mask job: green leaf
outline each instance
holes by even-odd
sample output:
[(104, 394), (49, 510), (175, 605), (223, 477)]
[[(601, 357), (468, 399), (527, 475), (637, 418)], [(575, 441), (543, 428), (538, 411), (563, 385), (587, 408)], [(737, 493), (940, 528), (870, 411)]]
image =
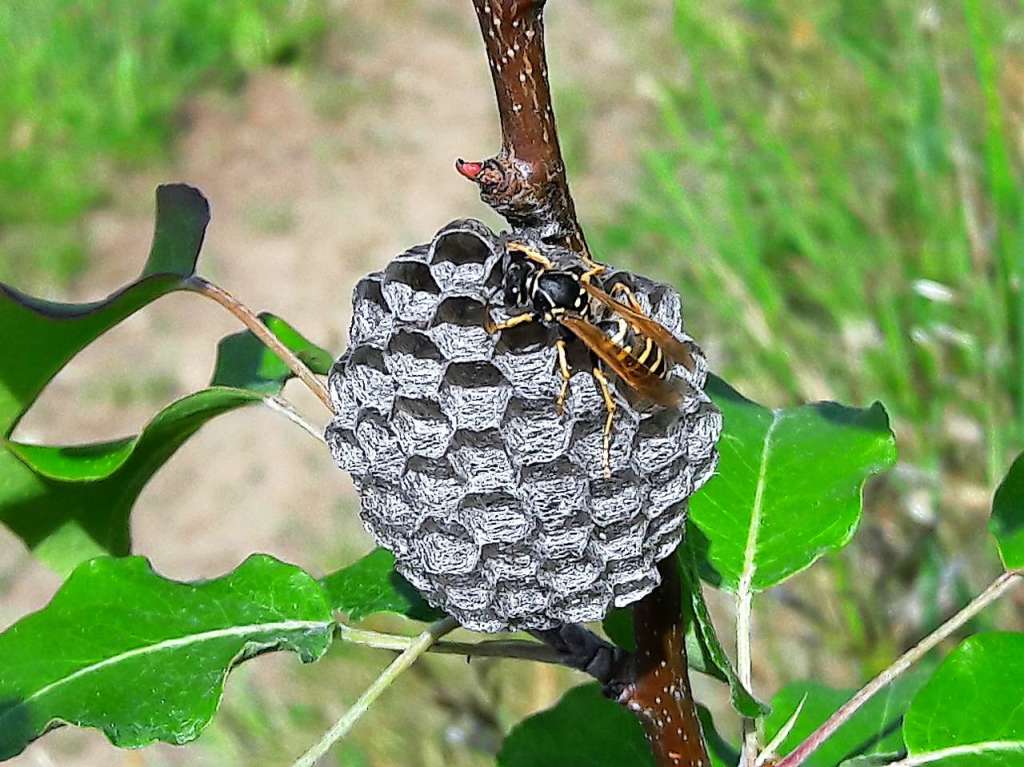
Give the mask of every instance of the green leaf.
[[(182, 444), (212, 418), (278, 393), (291, 373), (284, 364), (274, 365), (277, 358), (248, 331), (224, 339), (221, 343), (213, 382), (230, 381), (234, 386), (215, 386), (182, 398), (161, 410), (137, 436), (101, 443), (72, 446), (29, 445), (0, 438), (0, 519), (44, 562), (64, 574), (86, 559), (103, 554), (126, 555), (130, 550), (129, 518), (136, 498), (152, 476)], [(329, 356), (277, 317), (267, 314), (265, 321), (287, 346), (312, 361)]]
[(1024, 764), (1024, 707), (1021, 696), (1024, 685), (1024, 634), (993, 632), (970, 637), (948, 656), (912, 701), (903, 725), (903, 734), (910, 756), (922, 763), (927, 759), (942, 767), (1016, 767)]
[[(686, 647), (688, 667), (730, 685), (731, 704), (742, 715), (753, 718), (758, 718), (768, 713), (769, 707), (759, 701), (742, 685), (719, 639), (703, 595), (703, 589), (698, 575), (692, 543), (695, 531), (690, 528), (683, 542), (676, 550), (685, 602), (681, 607), (687, 620)], [(631, 608), (620, 608), (610, 611), (603, 624), (604, 631), (615, 644), (630, 651), (635, 651)]]
[(556, 765), (563, 767), (653, 767), (654, 762), (639, 720), (622, 706), (603, 697), (599, 684), (593, 683), (570, 689), (553, 708), (530, 717), (516, 726), (505, 740), (497, 759), (498, 767), (537, 767), (541, 765)]
[(695, 536), (690, 535), (677, 550), (684, 594), (690, 594), (690, 624), (704, 665), (716, 671), (718, 677), (730, 685), (730, 699), (735, 710), (746, 717), (757, 718), (768, 714), (770, 709), (754, 697), (741, 682), (719, 639), (703, 594), (703, 589), (692, 544)]
[(743, 581), (754, 591), (765, 590), (812, 564), (818, 557), (849, 542), (860, 519), (862, 486), (868, 477), (893, 465), (896, 457), (895, 443), (884, 408), (877, 403), (868, 409), (853, 409), (829, 402), (772, 411), (746, 399), (718, 378), (709, 378), (708, 390), (724, 415), (725, 430), (719, 443), (720, 461), (715, 477), (691, 501), (690, 518), (708, 540), (707, 560), (721, 578), (722, 587), (736, 591)]
[(1007, 570), (1017, 570), (1024, 569), (1024, 452), (1016, 459), (994, 495), (992, 512), (989, 527), (996, 539), (1003, 563)]
[(208, 204), (199, 191), (183, 185), (168, 185), (157, 188), (157, 210), (155, 234), (149, 259), (140, 279), (102, 301), (84, 304), (55, 303), (29, 296), (0, 283), (0, 334), (4, 339), (4, 364), (0, 364), (0, 435), (9, 436), (19, 420), (50, 380), (81, 350), (105, 332), (138, 310), (161, 296), (184, 288), (188, 277), (193, 273), (209, 216)]
[(359, 620), (372, 614), (382, 612), (392, 612), (420, 621), (430, 622), (440, 619), (444, 614), (427, 604), (412, 585), (394, 570), (394, 556), (387, 550), (378, 548), (351, 565), (322, 579), (333, 609), (347, 614), (353, 620)]
[[(808, 767), (834, 767), (844, 760), (859, 756), (894, 752), (902, 750), (902, 739), (899, 728), (901, 718), (915, 692), (921, 687), (926, 677), (925, 673), (904, 674), (885, 690), (873, 697), (811, 755), (804, 764)], [(853, 690), (836, 690), (814, 682), (798, 682), (786, 686), (772, 699), (772, 713), (764, 720), (765, 742), (770, 741), (783, 727), (806, 696), (801, 712), (788, 736), (784, 739), (778, 750), (780, 754), (786, 754), (798, 745), (853, 695)]]
[[(292, 374), (288, 366), (248, 330), (223, 338), (218, 345), (217, 361), (211, 384), (244, 389), (276, 395)], [(284, 320), (270, 313), (260, 313), (259, 318), (282, 343), (293, 352), (315, 373), (326, 375), (334, 363), (331, 354), (308, 340)]]
[[(644, 767), (655, 763), (638, 719), (624, 708), (603, 695), (599, 684), (591, 683), (568, 690), (554, 707), (528, 718), (515, 727), (504, 741), (497, 760), (498, 767), (534, 767), (552, 765), (560, 767)], [(711, 714), (705, 707), (698, 705), (697, 709), (711, 760), (711, 767), (734, 767), (738, 762), (739, 754), (736, 748), (721, 737), (716, 729)]]
[(258, 654), (274, 650), (291, 650), (307, 663), (320, 658), (331, 642), (333, 627), (330, 608), (321, 585), (303, 571), (264, 555), (255, 555), (226, 577), (195, 584), (176, 583), (156, 575), (145, 558), (97, 558), (79, 566), (46, 608), (17, 622), (0, 636), (0, 760), (20, 753), (29, 743), (59, 723), (102, 729), (114, 745), (134, 749), (158, 741), (179, 744), (194, 740), (209, 723), (220, 702), (226, 676), (235, 665)]

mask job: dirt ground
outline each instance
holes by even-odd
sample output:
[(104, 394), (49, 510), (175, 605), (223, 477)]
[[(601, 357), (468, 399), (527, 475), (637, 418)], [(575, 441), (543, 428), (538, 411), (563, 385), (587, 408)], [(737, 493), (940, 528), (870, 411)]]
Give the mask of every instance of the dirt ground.
[[(323, 63), (311, 71), (268, 71), (252, 78), (238, 95), (201, 94), (188, 105), (185, 129), (166, 167), (127, 177), (110, 205), (92, 216), (92, 266), (64, 300), (98, 299), (135, 276), (144, 261), (152, 226), (152, 189), (162, 181), (183, 180), (204, 190), (214, 214), (201, 261), (201, 271), (256, 309), (273, 311), (334, 352), (344, 349), (352, 284), (406, 247), (426, 240), (450, 219), (474, 215), (496, 225), (471, 186), (451, 169), (455, 157), (488, 157), (497, 147), (498, 130), (490, 82), (468, 0), (381, 0), (371, 3), (335, 2)], [(159, 573), (184, 580), (218, 575), (236, 566), (249, 553), (263, 550), (319, 574), (342, 565), (370, 547), (355, 517), (352, 488), (321, 445), (271, 412), (251, 409), (218, 418), (189, 442), (143, 492), (133, 516), (135, 551), (151, 558)], [(16, 436), (53, 442), (106, 439), (137, 431), (159, 406), (203, 386), (210, 373), (217, 339), (238, 329), (231, 317), (197, 297), (181, 295), (163, 299), (110, 333), (73, 362), (47, 390)], [(555, 93), (587, 119), (586, 139), (567, 134), (571, 157), (586, 158), (572, 180), (585, 222), (602, 220), (630, 189), (638, 133), (651, 109), (638, 85), (646, 74), (616, 32), (614, 19), (584, 0), (564, 0), (548, 14)], [(67, 730), (50, 735), (10, 763), (14, 766), (214, 764), (200, 747), (181, 749), (158, 747), (135, 753), (116, 753), (100, 735)], [(0, 626), (47, 602), (59, 579), (29, 558), (15, 538), (3, 532), (0, 536)], [(550, 704), (570, 676), (533, 676), (529, 708)], [(286, 684), (296, 664), (272, 661), (254, 684)], [(317, 402), (293, 382), (287, 393), (318, 425), (325, 421)], [(669, 27), (670, 3), (651, 9), (651, 25)], [(425, 749), (402, 764), (434, 764)], [(343, 711), (344, 699), (326, 704), (328, 717)]]

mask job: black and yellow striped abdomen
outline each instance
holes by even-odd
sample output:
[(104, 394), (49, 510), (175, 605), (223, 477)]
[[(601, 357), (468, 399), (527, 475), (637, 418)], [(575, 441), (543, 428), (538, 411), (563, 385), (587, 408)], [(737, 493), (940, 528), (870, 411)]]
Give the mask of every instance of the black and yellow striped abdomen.
[(630, 360), (641, 365), (657, 378), (666, 379), (671, 366), (666, 363), (664, 351), (649, 337), (638, 332), (624, 318), (616, 317), (600, 321), (597, 325), (616, 349), (616, 355), (621, 360)]

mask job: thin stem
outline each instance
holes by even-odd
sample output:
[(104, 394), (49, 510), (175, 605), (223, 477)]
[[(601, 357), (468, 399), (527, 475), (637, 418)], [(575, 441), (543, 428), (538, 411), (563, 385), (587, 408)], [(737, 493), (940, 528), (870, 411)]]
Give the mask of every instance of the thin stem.
[[(752, 653), (751, 649), (752, 623), (752, 592), (748, 584), (741, 583), (736, 599), (737, 674), (743, 686), (753, 694), (752, 677)], [(744, 718), (742, 722), (743, 745), (741, 763), (742, 767), (754, 767), (756, 760), (758, 747), (756, 727), (750, 718)]]
[(291, 767), (313, 767), (319, 759), (327, 753), (333, 745), (343, 738), (380, 695), (405, 671), (441, 637), (457, 627), (457, 622), (451, 618), (445, 618), (433, 624), (407, 647), (370, 686), (356, 702), (330, 729), (323, 738), (294, 763)]
[(1023, 750), (1020, 741), (995, 741), (967, 744), (914, 755), (896, 762), (889, 763), (886, 767), (915, 767), (955, 757), (972, 756), (988, 753), (1012, 753), (1019, 754)]
[[(493, 657), (526, 660), (552, 664), (561, 664), (562, 656), (554, 649), (538, 642), (511, 640), (496, 640), (473, 643), (446, 641), (438, 642), (429, 647), (428, 652), (443, 654), (461, 655), (468, 657)], [(353, 628), (339, 623), (337, 627), (340, 638), (344, 641), (383, 650), (405, 651), (417, 641), (417, 637), (388, 634)]]
[(293, 405), (282, 397), (274, 396), (268, 396), (263, 399), (263, 404), (270, 409), (281, 414), (286, 418), (294, 423), (315, 439), (321, 443), (325, 442), (323, 430), (319, 429), (309, 422), (297, 411)]
[(303, 383), (322, 401), (329, 411), (333, 413), (333, 407), (325, 386), (305, 364), (273, 334), (254, 312), (225, 290), (203, 278), (193, 275), (185, 284), (188, 289), (213, 300), (225, 308), (245, 325), (256, 337), (282, 360)]
[(776, 765), (779, 767), (798, 767), (827, 739), (873, 696), (930, 651), (1021, 580), (1021, 571), (1005, 572), (994, 580), (983, 592), (931, 634), (905, 653), (889, 667), (873, 679), (859, 691), (801, 744)]

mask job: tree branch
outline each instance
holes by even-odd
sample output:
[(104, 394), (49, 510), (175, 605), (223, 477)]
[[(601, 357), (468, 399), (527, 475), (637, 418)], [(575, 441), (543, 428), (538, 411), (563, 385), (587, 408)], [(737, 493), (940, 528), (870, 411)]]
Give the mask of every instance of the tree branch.
[(643, 724), (658, 767), (707, 767), (711, 764), (706, 748), (689, 681), (685, 643), (685, 629), (681, 607), (681, 583), (674, 556), (658, 564), (662, 582), (653, 592), (637, 603), (634, 609), (634, 630), (637, 648), (631, 662), (630, 679), (619, 695), (619, 701), (636, 714)]
[(457, 161), (456, 166), (460, 173), (479, 185), (482, 199), (507, 220), (514, 230), (529, 230), (546, 242), (562, 246), (582, 254), (588, 253), (585, 239), (577, 218), (567, 180), (553, 113), (545, 51), (543, 16), (544, 0), (473, 0), (485, 45), (495, 90), (502, 131), (502, 148), (497, 156), (482, 162)]
[[(502, 148), (497, 156), (481, 162), (457, 161), (456, 168), (464, 176), (478, 184), (483, 200), (507, 220), (514, 232), (524, 232), (587, 257), (591, 256), (572, 201), (560, 148), (552, 104), (545, 51), (543, 16), (544, 0), (473, 0), (490, 66), (502, 130)], [(629, 708), (643, 721), (658, 767), (706, 767), (710, 765), (689, 683), (681, 605), (681, 584), (674, 557), (658, 565), (663, 583), (634, 607), (634, 624), (638, 650), (633, 656), (613, 652), (587, 641), (586, 636), (545, 634), (541, 637), (563, 654), (568, 664), (599, 677), (608, 676), (604, 690)]]

